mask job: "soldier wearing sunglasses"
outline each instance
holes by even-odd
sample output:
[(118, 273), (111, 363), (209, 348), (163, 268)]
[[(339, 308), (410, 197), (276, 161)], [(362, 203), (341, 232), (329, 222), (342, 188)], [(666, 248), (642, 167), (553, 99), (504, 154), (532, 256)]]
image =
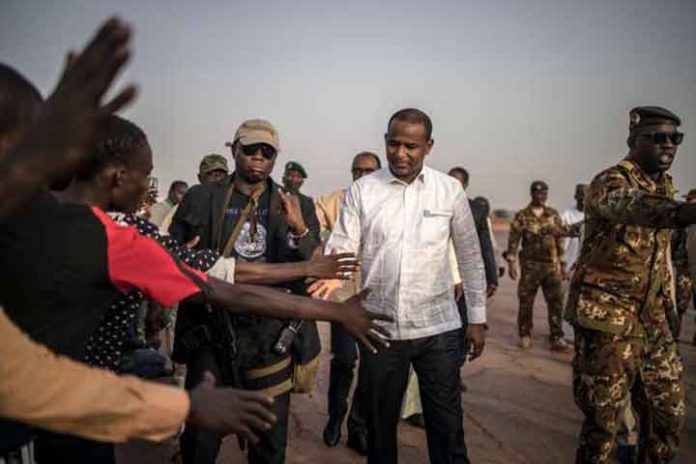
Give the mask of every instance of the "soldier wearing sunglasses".
[[(235, 165), (235, 171), (215, 185), (192, 187), (175, 215), (170, 231), (176, 239), (187, 241), (200, 236), (199, 247), (218, 250), (225, 256), (233, 256), (240, 261), (277, 263), (309, 260), (319, 244), (319, 225), (312, 201), (308, 197), (287, 193), (270, 178), (280, 148), (277, 130), (267, 121), (255, 119), (242, 122), (229, 146)], [(298, 326), (292, 325), (292, 330), (298, 332), (294, 342), (288, 346), (289, 352), (279, 353), (276, 349), (280, 336), (290, 330), (289, 322), (271, 318), (239, 317), (225, 321), (204, 315), (200, 309), (185, 306), (180, 309), (177, 321), (174, 358), (187, 364), (187, 383), (197, 383), (205, 371), (221, 372), (224, 383), (251, 390), (264, 392), (275, 399), (273, 408), (278, 420), (274, 427), (260, 436), (260, 443), (250, 446), (248, 454), (249, 463), (279, 463), (285, 461), (285, 454), (292, 373), (296, 362), (302, 364), (318, 355), (320, 347), (315, 324), (307, 321)], [(220, 438), (203, 430), (188, 427), (181, 438), (183, 462), (215, 462), (220, 444)], [(305, 294), (302, 281), (289, 283), (286, 288), (288, 292)]]
[(585, 415), (576, 456), (577, 462), (608, 463), (615, 445), (619, 416), (629, 397), (641, 415), (641, 440), (638, 463), (648, 455), (651, 462), (667, 463), (675, 456), (685, 418), (683, 368), (666, 316), (674, 310), (672, 272), (669, 257), (669, 245), (673, 229), (696, 223), (696, 205), (675, 200), (672, 180), (668, 173), (684, 135), (677, 130), (682, 121), (673, 113), (661, 107), (639, 107), (630, 111), (628, 156), (593, 179), (586, 193), (584, 238), (571, 285), (565, 317), (574, 325), (576, 354), (573, 363), (573, 383), (575, 402)]

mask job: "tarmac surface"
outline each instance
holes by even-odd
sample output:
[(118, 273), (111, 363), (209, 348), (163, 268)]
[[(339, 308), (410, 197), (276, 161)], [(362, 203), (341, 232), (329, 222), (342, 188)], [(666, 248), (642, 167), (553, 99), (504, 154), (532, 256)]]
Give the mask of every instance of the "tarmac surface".
[[(488, 316), (490, 328), (483, 356), (472, 363), (467, 363), (462, 370), (462, 378), (468, 387), (462, 398), (465, 415), (465, 437), (472, 463), (517, 463), (544, 464), (572, 463), (581, 422), (581, 414), (574, 404), (571, 389), (571, 354), (552, 353), (548, 348), (548, 330), (545, 305), (539, 293), (535, 306), (533, 346), (529, 351), (518, 348), (515, 325), (517, 306), (515, 295), (516, 284), (505, 276), (495, 297), (489, 301)], [(320, 437), (327, 418), (326, 397), (330, 356), (328, 324), (320, 323), (319, 328), (324, 348), (319, 369), (316, 389), (310, 394), (292, 396), (287, 463), (318, 463), (345, 464), (365, 462), (363, 458), (345, 446), (345, 426), (342, 442), (336, 448), (327, 448)], [(689, 343), (695, 330), (694, 311), (689, 310), (680, 346), (685, 365), (688, 421), (683, 434), (677, 463), (696, 463), (696, 348)], [(428, 463), (425, 434), (422, 430), (401, 422), (399, 433), (400, 463)], [(175, 451), (169, 445), (149, 446), (130, 446), (121, 452), (119, 462), (170, 462)], [(239, 452), (236, 437), (227, 437), (218, 462), (225, 463), (246, 462)], [(498, 237), (498, 243), (505, 243), (504, 237)]]

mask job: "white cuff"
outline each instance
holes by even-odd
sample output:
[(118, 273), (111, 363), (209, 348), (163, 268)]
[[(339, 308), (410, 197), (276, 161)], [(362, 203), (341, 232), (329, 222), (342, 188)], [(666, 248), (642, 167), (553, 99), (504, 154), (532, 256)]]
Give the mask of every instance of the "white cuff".
[(207, 275), (231, 283), (235, 283), (235, 267), (236, 261), (234, 257), (226, 258), (221, 258), (207, 271)]

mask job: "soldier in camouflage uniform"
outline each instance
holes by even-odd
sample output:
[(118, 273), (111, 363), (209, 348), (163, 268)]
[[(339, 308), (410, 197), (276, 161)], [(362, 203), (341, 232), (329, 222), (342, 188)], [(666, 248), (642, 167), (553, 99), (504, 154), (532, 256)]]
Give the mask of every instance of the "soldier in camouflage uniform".
[(545, 205), (548, 195), (548, 185), (541, 181), (534, 181), (531, 186), (531, 203), (525, 208), (516, 213), (510, 227), (508, 246), (505, 257), (509, 265), (509, 273), (513, 281), (517, 279), (517, 264), (518, 248), (521, 241), (522, 247), (519, 253), (521, 269), (521, 276), (518, 288), (519, 311), (518, 316), (518, 332), (521, 346), (526, 349), (531, 346), (532, 316), (533, 305), (538, 288), (542, 287), (548, 310), (549, 337), (551, 349), (564, 351), (569, 348), (563, 338), (562, 323), (563, 295), (561, 287), (561, 280), (566, 272), (565, 263), (563, 257), (564, 251), (561, 241), (561, 232), (564, 228), (560, 216), (556, 210)]
[(585, 206), (584, 238), (576, 272), (572, 279), (566, 317), (575, 329), (575, 357), (573, 361), (573, 389), (576, 403), (585, 415), (576, 458), (578, 463), (608, 463), (614, 446), (619, 416), (630, 391), (635, 405), (646, 404), (641, 416), (650, 419), (642, 424), (639, 457), (649, 456), (652, 462), (662, 463), (674, 458), (685, 417), (685, 404), (682, 377), (683, 368), (665, 316), (674, 309), (671, 268), (668, 253), (673, 229), (696, 223), (696, 205), (675, 201), (671, 178), (666, 173), (684, 136), (676, 131), (681, 121), (672, 113), (659, 107), (641, 107), (630, 111), (629, 155), (621, 162), (596, 176), (588, 189)]

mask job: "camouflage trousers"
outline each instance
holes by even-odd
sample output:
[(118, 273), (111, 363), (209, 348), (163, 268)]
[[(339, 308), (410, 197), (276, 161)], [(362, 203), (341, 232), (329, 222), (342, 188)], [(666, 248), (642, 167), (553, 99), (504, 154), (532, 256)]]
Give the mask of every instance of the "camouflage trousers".
[(575, 357), (573, 361), (573, 386), (575, 402), (584, 414), (585, 418), (582, 426), (575, 463), (609, 463), (615, 445), (617, 431), (621, 424), (621, 414), (625, 412), (626, 402), (629, 397), (639, 414), (640, 442), (639, 456), (648, 457), (654, 463), (667, 463), (674, 457), (679, 443), (679, 434), (685, 422), (685, 401), (683, 385), (683, 368), (676, 346), (667, 326), (646, 334), (645, 338), (620, 335), (575, 327)]
[(686, 312), (693, 298), (693, 282), (691, 276), (687, 274), (679, 273), (675, 279), (675, 290), (677, 317), (674, 324), (673, 331), (673, 336), (678, 339), (681, 332), (682, 321), (684, 313)]
[(518, 333), (519, 337), (531, 336), (533, 325), (533, 304), (540, 285), (547, 305), (547, 314), (551, 341), (557, 340), (563, 336), (562, 325), (563, 297), (561, 285), (561, 279), (555, 264), (521, 261), (521, 274), (517, 292), (519, 304), (518, 319)]

